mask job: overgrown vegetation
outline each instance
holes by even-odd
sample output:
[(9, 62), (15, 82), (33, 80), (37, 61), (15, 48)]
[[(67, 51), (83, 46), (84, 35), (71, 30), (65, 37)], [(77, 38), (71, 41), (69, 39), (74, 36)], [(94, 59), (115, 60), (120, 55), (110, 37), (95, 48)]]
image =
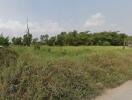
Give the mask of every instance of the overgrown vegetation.
[[(102, 94), (103, 89), (108, 88), (115, 87), (132, 78), (132, 48), (127, 48), (124, 50), (122, 50), (122, 47), (100, 47), (96, 46), (96, 47), (92, 46), (88, 47), (83, 46), (75, 47), (51, 47), (45, 46), (38, 49), (34, 49), (34, 47), (14, 46), (16, 47), (10, 47), (11, 51), (15, 51), (19, 56), (15, 65), (10, 64), (8, 67), (4, 67), (4, 65), (1, 65), (0, 69), (0, 100), (90, 100), (98, 95)], [(5, 50), (1, 50), (0, 52), (5, 52)], [(5, 53), (7, 57), (9, 53)], [(12, 57), (8, 57), (8, 59), (12, 59)]]
[(4, 48), (0, 48), (0, 67), (6, 66), (7, 67), (11, 65), (16, 63), (17, 57), (17, 53), (16, 55), (15, 51), (12, 51), (8, 49)]
[(0, 38), (0, 45), (5, 46), (9, 46), (9, 38), (8, 37), (4, 37), (1, 33)]
[[(127, 45), (127, 40), (129, 39), (130, 41), (131, 37), (132, 36), (129, 36), (123, 33), (117, 32), (110, 32), (112, 31), (106, 32), (108, 31), (104, 32), (99, 32), (95, 33), (89, 32), (79, 32), (75, 31), (69, 32), (60, 32), (62, 33), (55, 35), (57, 36), (53, 36), (49, 37), (48, 34), (42, 35), (41, 34), (40, 38), (33, 38), (32, 34), (30, 33), (29, 28), (27, 32), (27, 33), (21, 37), (14, 37), (10, 40), (12, 40), (11, 43), (12, 44), (17, 45), (21, 45), (28, 46), (36, 44), (42, 45), (57, 46), (79, 46), (83, 45), (92, 46), (99, 46), (97, 45), (104, 46), (118, 46)], [(9, 42), (9, 38), (7, 37), (3, 37), (1, 34), (0, 39), (0, 45), (7, 46), (10, 44)]]
[(56, 45), (63, 46), (67, 46), (67, 45), (71, 46), (88, 45), (97, 45), (108, 46), (112, 45), (115, 46), (119, 46), (124, 45), (124, 41), (130, 36), (128, 36), (125, 34), (117, 32), (100, 32), (96, 33), (88, 32), (81, 32), (73, 31), (71, 32), (62, 32), (56, 36), (49, 37), (47, 34), (43, 35), (40, 36), (40, 39), (36, 38), (32, 39), (32, 35), (29, 33), (23, 36), (23, 38), (19, 37), (15, 37), (12, 39), (12, 43), (15, 45), (23, 45), (21, 44), (25, 45), (30, 46), (30, 44), (35, 44), (35, 43), (43, 45), (55, 46)]

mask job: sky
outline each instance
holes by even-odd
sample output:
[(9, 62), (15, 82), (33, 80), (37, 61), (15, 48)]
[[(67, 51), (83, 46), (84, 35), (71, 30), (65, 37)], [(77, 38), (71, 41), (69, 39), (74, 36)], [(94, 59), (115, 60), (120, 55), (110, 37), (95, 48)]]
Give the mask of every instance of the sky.
[(24, 34), (26, 30), (27, 16), (29, 20), (29, 25), (31, 33), (35, 36), (39, 36), (41, 34), (45, 34), (54, 35), (61, 32), (62, 31), (70, 31), (74, 30), (81, 31), (90, 31), (94, 32), (107, 31), (119, 31), (123, 33), (132, 34), (131, 30), (132, 30), (131, 25), (132, 27), (132, 12), (131, 14), (132, 8), (132, 0), (0, 0), (0, 33), (11, 36), (20, 36)]

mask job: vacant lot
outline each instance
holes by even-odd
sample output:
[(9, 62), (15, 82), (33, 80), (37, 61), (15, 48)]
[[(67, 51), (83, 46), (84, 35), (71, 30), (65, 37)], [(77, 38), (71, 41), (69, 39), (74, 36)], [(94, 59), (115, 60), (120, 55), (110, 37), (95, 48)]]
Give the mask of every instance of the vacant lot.
[[(13, 54), (17, 55), (17, 61), (14, 63), (10, 63), (6, 65), (0, 64), (0, 100), (16, 100), (14, 99), (21, 100), (77, 100), (90, 100), (95, 97), (101, 94), (105, 88), (111, 88), (115, 87), (132, 78), (132, 49), (127, 47), (124, 51), (121, 47), (114, 47), (108, 46), (104, 47), (98, 46), (84, 46), (74, 47), (70, 46), (60, 47), (52, 47), (44, 46), (37, 50), (32, 47), (15, 46), (9, 48)], [(12, 56), (8, 58), (7, 52), (2, 52), (7, 54), (5, 54), (6, 58), (4, 62), (7, 60), (12, 61)], [(0, 61), (3, 59), (1, 54)]]

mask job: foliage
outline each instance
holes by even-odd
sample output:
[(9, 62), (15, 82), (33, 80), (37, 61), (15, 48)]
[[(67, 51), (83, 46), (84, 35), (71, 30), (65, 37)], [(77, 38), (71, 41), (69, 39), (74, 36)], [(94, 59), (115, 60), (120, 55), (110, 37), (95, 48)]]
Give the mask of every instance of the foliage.
[[(132, 61), (131, 63), (132, 57), (132, 48), (126, 48), (124, 52), (121, 47), (113, 47), (109, 46), (107, 47), (95, 46), (97, 47), (92, 46), (88, 47), (89, 46), (85, 46), (71, 47), (73, 46), (53, 47), (45, 46), (38, 50), (34, 50), (34, 47), (15, 46), (10, 48), (11, 49), (16, 52), (19, 56), (15, 65), (10, 65), (7, 67), (1, 67), (0, 74), (0, 100), (37, 100), (90, 100), (101, 94), (104, 89), (108, 88), (115, 87), (132, 78)], [(8, 56), (10, 55), (6, 52), (4, 57)], [(5, 52), (3, 49), (1, 52)]]
[(43, 44), (48, 44), (48, 38), (49, 38), (48, 34), (44, 35), (41, 35), (40, 38), (40, 43)]
[(23, 38), (23, 44), (27, 46), (30, 46), (32, 42), (32, 34), (28, 33), (24, 35)]
[(4, 37), (1, 33), (0, 38), (0, 45), (5, 46), (9, 46), (9, 38), (8, 37)]
[(124, 44), (124, 40), (128, 37), (127, 36), (126, 34), (122, 34), (118, 32), (100, 32), (96, 33), (84, 32), (80, 32), (74, 31), (72, 32), (67, 32), (69, 33), (63, 32), (61, 33), (56, 36), (56, 38), (55, 40), (55, 36), (51, 37), (49, 40), (50, 44), (48, 45), (57, 45), (64, 46), (68, 45), (72, 46), (87, 45), (112, 45), (116, 46), (116, 45), (120, 46)]
[(52, 37), (48, 40), (48, 45), (51, 46), (55, 46), (56, 44), (56, 37), (54, 36)]
[(23, 45), (23, 42), (21, 37), (13, 37), (12, 39), (12, 43), (15, 45)]
[(88, 45), (88, 46), (92, 45), (109, 46), (107, 45), (115, 46), (119, 46), (124, 45), (124, 42), (128, 39), (126, 38), (130, 38), (132, 36), (128, 36), (125, 34), (117, 32), (110, 32), (112, 31), (106, 32), (107, 31), (103, 32), (99, 32), (93, 33), (88, 31), (84, 32), (70, 31), (72, 32), (60, 32), (62, 33), (55, 35), (57, 36), (53, 36), (49, 37), (48, 34), (42, 35), (41, 34), (40, 39), (36, 38), (32, 39), (32, 34), (29, 33), (24, 35), (23, 38), (19, 37), (15, 38), (12, 39), (13, 44), (15, 45), (19, 45), (23, 44), (29, 46), (32, 44), (39, 43), (42, 45), (46, 45), (53, 46), (57, 45), (60, 46), (73, 46)]

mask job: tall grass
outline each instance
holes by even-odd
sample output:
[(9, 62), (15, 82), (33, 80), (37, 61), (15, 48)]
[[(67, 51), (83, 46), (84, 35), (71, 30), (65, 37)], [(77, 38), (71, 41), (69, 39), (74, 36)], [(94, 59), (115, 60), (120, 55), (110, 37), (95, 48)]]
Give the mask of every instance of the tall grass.
[(16, 65), (10, 65), (7, 67), (1, 67), (0, 76), (0, 99), (3, 100), (40, 100), (90, 100), (101, 94), (105, 88), (111, 88), (115, 87), (132, 78), (132, 48), (126, 48), (126, 50), (122, 50), (122, 47), (105, 47), (95, 46), (97, 47), (92, 46), (88, 47), (84, 46), (74, 47), (70, 46), (64, 47), (51, 47), (45, 46), (38, 50), (37, 50), (32, 47), (20, 47), (17, 46), (9, 48), (15, 51), (19, 56), (17, 60)]

